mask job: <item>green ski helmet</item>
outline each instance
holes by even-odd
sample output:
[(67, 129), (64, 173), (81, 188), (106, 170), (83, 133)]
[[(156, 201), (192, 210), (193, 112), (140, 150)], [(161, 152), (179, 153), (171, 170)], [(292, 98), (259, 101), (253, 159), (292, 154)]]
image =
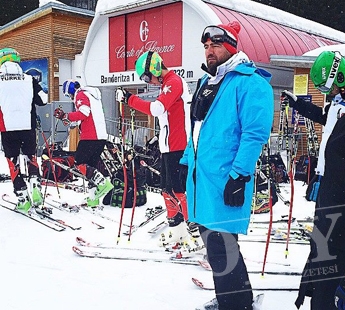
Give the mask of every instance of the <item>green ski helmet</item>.
[(138, 59), (135, 64), (135, 69), (140, 79), (148, 83), (152, 80), (152, 75), (156, 77), (160, 76), (162, 72), (162, 59), (157, 52), (148, 51), (148, 52), (143, 53)]
[(20, 56), (18, 52), (15, 49), (11, 48), (4, 48), (0, 50), (0, 67), (4, 62), (9, 61), (15, 62), (19, 63), (20, 61)]
[(340, 88), (345, 87), (345, 60), (342, 56), (339, 51), (324, 51), (317, 57), (313, 64), (311, 68), (310, 75), (313, 82), (315, 86), (319, 91), (323, 93), (328, 94), (333, 90), (333, 83)]

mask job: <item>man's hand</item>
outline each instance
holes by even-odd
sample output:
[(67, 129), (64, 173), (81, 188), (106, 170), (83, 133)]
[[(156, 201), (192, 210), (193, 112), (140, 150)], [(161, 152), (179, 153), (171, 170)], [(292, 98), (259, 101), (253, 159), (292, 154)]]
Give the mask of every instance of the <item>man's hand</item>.
[(70, 123), (69, 119), (68, 118), (68, 113), (66, 113), (61, 109), (63, 108), (59, 107), (54, 110), (54, 117), (58, 119), (62, 120), (64, 126), (68, 126)]
[(121, 103), (124, 104), (128, 105), (128, 101), (130, 97), (132, 94), (126, 90), (121, 87), (118, 87), (116, 91), (116, 101)]
[(224, 203), (227, 205), (234, 207), (239, 207), (243, 206), (244, 202), (245, 183), (250, 181), (250, 176), (245, 177), (241, 175), (236, 179), (233, 179), (231, 176), (225, 186), (224, 193)]
[(286, 90), (284, 90), (281, 94), (281, 99), (285, 104), (289, 104), (289, 108), (290, 107), (294, 108), (296, 104), (298, 98), (292, 93)]
[(54, 117), (61, 120), (64, 118), (66, 113), (62, 110), (63, 109), (59, 107), (55, 109), (54, 112)]
[(335, 301), (335, 305), (337, 309), (345, 310), (345, 294), (344, 285), (340, 284), (337, 288), (335, 292), (335, 297), (334, 295)]

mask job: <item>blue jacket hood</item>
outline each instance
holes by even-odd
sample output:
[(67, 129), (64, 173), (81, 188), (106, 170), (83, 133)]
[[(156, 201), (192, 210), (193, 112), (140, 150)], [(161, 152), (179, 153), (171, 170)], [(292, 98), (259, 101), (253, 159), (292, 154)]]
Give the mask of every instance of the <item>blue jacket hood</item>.
[(249, 62), (247, 63), (242, 63), (236, 66), (233, 71), (236, 71), (240, 73), (240, 74), (251, 75), (255, 73), (257, 73), (261, 76), (269, 83), (272, 77), (271, 73), (267, 71), (264, 69), (256, 67), (256, 66), (253, 62)]

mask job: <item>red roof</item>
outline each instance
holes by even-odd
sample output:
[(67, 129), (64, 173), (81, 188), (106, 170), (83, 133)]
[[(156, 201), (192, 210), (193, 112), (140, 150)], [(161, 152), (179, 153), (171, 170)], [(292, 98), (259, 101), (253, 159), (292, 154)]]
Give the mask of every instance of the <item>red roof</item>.
[(338, 44), (342, 42), (335, 41), (294, 29), (242, 13), (234, 11), (214, 5), (208, 4), (210, 8), (214, 11), (220, 19), (222, 24), (227, 24), (232, 21), (237, 20), (241, 25), (241, 29), (239, 36), (238, 49), (246, 53), (251, 60), (262, 63), (270, 63), (270, 55), (279, 55), (302, 56), (304, 53), (317, 48), (321, 46)]

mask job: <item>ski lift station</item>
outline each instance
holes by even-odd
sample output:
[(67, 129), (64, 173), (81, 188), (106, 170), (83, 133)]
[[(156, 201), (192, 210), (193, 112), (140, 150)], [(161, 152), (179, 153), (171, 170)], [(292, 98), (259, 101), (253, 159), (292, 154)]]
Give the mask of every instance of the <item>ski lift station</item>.
[[(203, 45), (200, 41), (202, 31), (208, 25), (228, 24), (236, 19), (242, 27), (239, 34), (238, 49), (244, 51), (257, 66), (265, 68), (273, 74), (271, 84), (274, 89), (275, 107), (278, 113), (280, 92), (285, 89), (293, 90), (302, 95), (312, 95), (315, 103), (323, 105), (326, 98), (313, 87), (308, 77), (309, 70), (316, 55), (310, 52), (325, 47), (337, 50), (337, 45), (345, 43), (345, 34), (326, 26), (250, 0), (127, 0), (98, 0), (95, 12), (74, 8), (55, 2), (51, 2), (22, 17), (0, 28), (0, 47), (15, 47), (25, 60), (32, 60), (32, 54), (37, 58), (44, 57), (48, 59), (47, 71), (48, 99), (52, 110), (55, 103), (65, 101), (61, 90), (63, 82), (70, 78), (79, 80), (82, 85), (96, 86), (101, 90), (109, 134), (116, 134), (117, 107), (115, 101), (115, 89), (121, 86), (152, 101), (158, 93), (158, 89), (145, 84), (139, 78), (134, 70), (135, 61), (142, 53), (148, 50), (157, 51), (163, 59), (165, 65), (184, 78), (194, 91), (197, 80), (205, 73), (201, 69), (201, 65), (205, 60)], [(16, 42), (16, 36), (20, 31), (23, 35), (32, 28), (39, 27), (44, 11), (46, 15), (60, 18), (60, 27), (51, 34), (53, 42), (50, 50), (40, 56), (38, 52), (48, 39), (44, 37), (32, 44), (32, 40)], [(74, 38), (74, 46), (83, 42), (83, 46), (67, 57), (65, 52), (72, 52), (63, 45), (72, 42), (64, 39), (66, 35)], [(137, 119), (148, 128), (154, 129), (155, 123), (152, 118), (138, 113)], [(77, 18), (84, 19), (82, 33), (77, 26), (71, 31), (66, 31)], [(45, 112), (46, 122), (52, 122), (51, 113)], [(90, 25), (85, 32), (85, 24)], [(30, 23), (24, 22), (30, 18)]]

